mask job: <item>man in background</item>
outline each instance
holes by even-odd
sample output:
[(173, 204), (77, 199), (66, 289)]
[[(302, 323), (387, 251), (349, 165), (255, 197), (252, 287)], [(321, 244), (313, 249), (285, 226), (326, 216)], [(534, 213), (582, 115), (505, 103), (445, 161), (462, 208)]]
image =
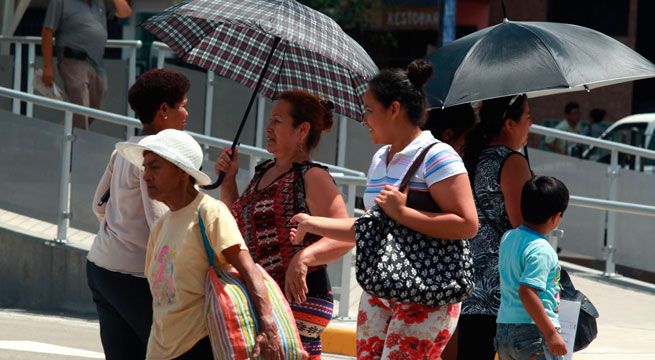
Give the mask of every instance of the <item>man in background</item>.
[[(53, 62), (53, 49), (57, 59), (58, 70), (63, 81), (66, 94), (70, 102), (84, 106), (99, 109), (107, 89), (107, 83), (103, 65), (104, 50), (107, 40), (107, 18), (115, 16), (119, 18), (129, 17), (131, 13), (131, 7), (126, 0), (112, 0), (108, 2), (101, 0), (49, 0), (42, 31), (42, 49), (44, 65), (42, 80), (46, 86), (51, 86), (55, 78)], [(88, 129), (91, 120), (82, 115), (75, 115), (73, 119), (76, 128)], [(53, 48), (53, 35), (57, 40)]]
[[(582, 125), (580, 121), (580, 108), (578, 103), (570, 102), (565, 105), (565, 119), (558, 123), (554, 128), (558, 130), (581, 134), (582, 130)], [(552, 137), (546, 137), (545, 142), (546, 147), (551, 150), (558, 153), (568, 155), (578, 155), (576, 150), (577, 148), (575, 143), (572, 143)]]

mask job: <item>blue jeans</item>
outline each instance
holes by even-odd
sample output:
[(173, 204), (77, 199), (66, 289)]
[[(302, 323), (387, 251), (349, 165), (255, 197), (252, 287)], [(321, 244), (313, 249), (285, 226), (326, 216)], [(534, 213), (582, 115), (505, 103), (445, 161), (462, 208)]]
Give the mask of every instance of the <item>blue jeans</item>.
[(494, 340), (494, 344), (500, 360), (564, 360), (564, 356), (558, 356), (554, 355), (548, 350), (546, 342), (536, 325), (532, 324), (502, 324), (497, 324), (496, 336)]

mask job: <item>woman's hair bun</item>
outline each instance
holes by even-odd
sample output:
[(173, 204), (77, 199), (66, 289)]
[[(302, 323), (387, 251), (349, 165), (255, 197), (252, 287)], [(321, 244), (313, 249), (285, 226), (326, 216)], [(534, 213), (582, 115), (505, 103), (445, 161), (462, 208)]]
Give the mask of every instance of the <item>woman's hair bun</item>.
[(320, 102), (326, 111), (325, 110), (325, 115), (323, 119), (323, 131), (328, 131), (332, 128), (333, 122), (333, 111), (335, 107), (333, 102), (329, 100), (325, 100), (321, 99)]
[(410, 82), (417, 88), (422, 89), (425, 84), (433, 73), (433, 68), (432, 64), (422, 59), (418, 59), (413, 61), (408, 65), (407, 70), (407, 76)]

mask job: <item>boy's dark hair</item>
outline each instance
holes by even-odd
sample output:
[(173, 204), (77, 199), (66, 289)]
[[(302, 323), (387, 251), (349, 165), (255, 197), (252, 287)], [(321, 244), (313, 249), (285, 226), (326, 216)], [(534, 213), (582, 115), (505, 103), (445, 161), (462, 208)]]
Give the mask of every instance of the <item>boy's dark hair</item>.
[(579, 104), (575, 102), (570, 102), (565, 105), (565, 114), (569, 114), (572, 110), (581, 108), (580, 107)]
[(568, 205), (569, 199), (569, 192), (564, 183), (554, 177), (544, 176), (539, 176), (530, 180), (523, 186), (521, 200), (521, 210), (524, 220), (529, 223), (536, 224), (543, 224), (554, 215), (565, 211)]

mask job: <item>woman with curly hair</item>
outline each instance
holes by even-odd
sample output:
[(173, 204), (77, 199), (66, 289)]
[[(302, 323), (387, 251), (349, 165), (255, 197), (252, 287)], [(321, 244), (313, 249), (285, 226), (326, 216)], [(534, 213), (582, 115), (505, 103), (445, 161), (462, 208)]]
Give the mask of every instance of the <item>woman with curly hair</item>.
[[(149, 198), (146, 184), (143, 180), (143, 172), (115, 151), (111, 155), (109, 161), (95, 192), (93, 210), (100, 223), (100, 228), (88, 254), (86, 267), (88, 284), (92, 293), (99, 317), (101, 341), (107, 359), (144, 359), (152, 321), (152, 298), (144, 270), (148, 237), (152, 226), (168, 209), (164, 204)], [(141, 135), (131, 137), (127, 142), (136, 144), (147, 135), (153, 135), (165, 129), (184, 129), (188, 115), (185, 108), (190, 83), (184, 75), (168, 69), (155, 69), (142, 74), (129, 90), (128, 101), (136, 116), (143, 124)], [(111, 196), (107, 200), (102, 198), (109, 192)]]

